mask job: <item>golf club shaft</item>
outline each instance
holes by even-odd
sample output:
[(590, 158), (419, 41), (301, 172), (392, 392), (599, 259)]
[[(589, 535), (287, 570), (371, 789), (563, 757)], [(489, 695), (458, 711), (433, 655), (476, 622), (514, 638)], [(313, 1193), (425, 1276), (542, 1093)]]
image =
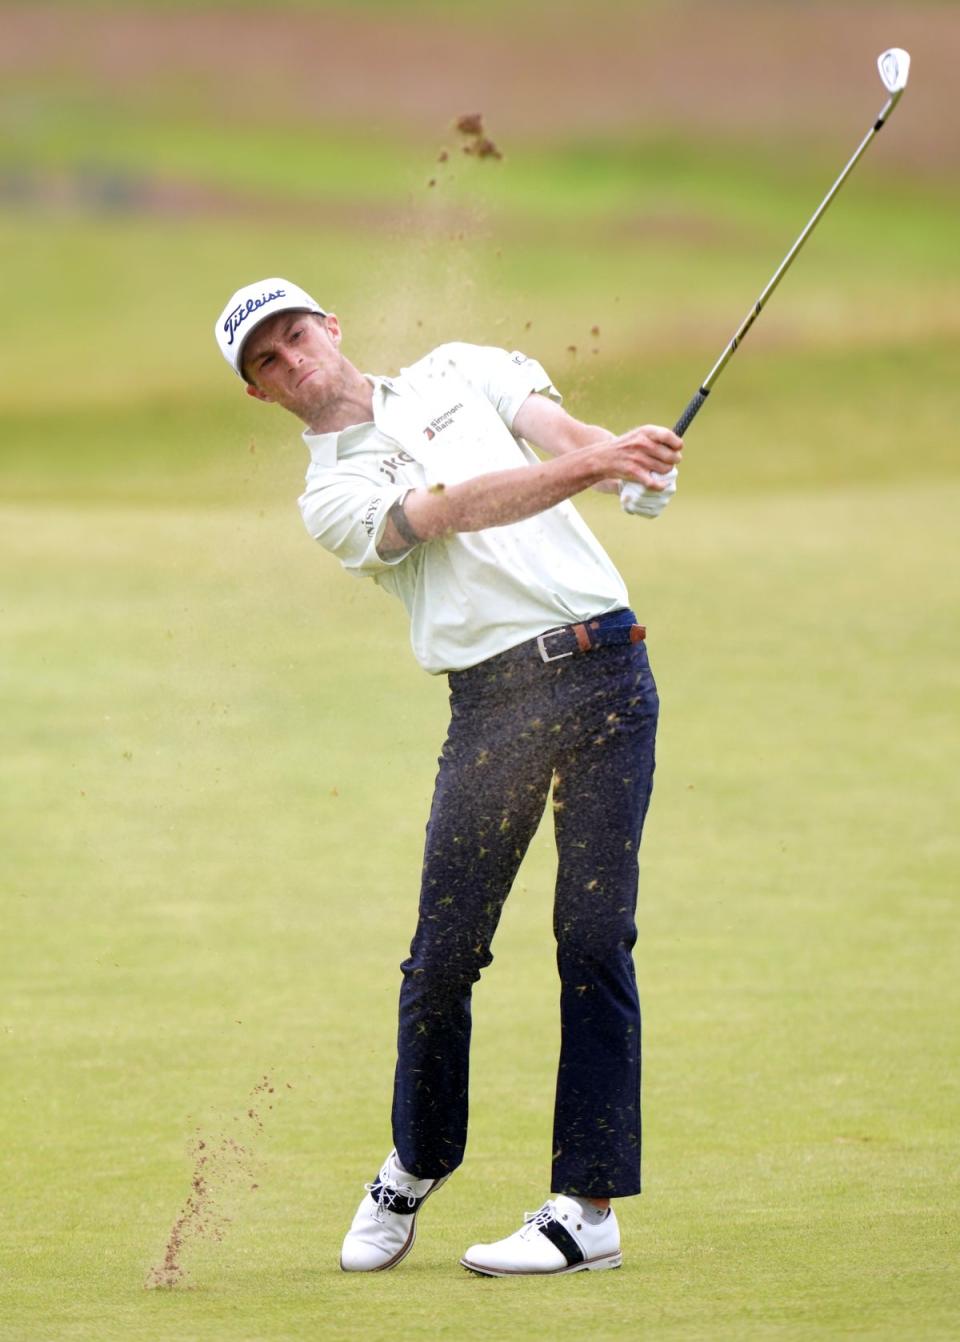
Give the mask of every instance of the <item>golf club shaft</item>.
[(674, 427), (674, 432), (682, 436), (704, 403), (718, 377), (758, 316), (818, 222), (878, 131), (882, 127), (894, 102), (891, 98), (803, 230), (728, 344), (690, 401)]

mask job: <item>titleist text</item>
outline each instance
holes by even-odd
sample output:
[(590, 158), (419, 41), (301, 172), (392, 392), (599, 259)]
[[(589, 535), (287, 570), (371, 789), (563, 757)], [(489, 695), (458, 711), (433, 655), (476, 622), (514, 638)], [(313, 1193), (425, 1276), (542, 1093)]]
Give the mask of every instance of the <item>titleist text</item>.
[(232, 345), (237, 331), (246, 319), (254, 312), (266, 304), (286, 294), (286, 290), (280, 289), (279, 290), (263, 294), (257, 298), (248, 299), (245, 304), (241, 305), (234, 309), (228, 314), (224, 323), (224, 331), (228, 334), (227, 344)]

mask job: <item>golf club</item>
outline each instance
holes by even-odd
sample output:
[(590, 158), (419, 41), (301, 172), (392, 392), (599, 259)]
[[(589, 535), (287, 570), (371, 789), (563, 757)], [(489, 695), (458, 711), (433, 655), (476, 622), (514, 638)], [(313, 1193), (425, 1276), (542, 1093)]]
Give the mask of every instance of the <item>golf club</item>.
[[(873, 125), (805, 227), (687, 406), (674, 427), (674, 433), (684, 434), (703, 404), (720, 374), (760, 313), (810, 234), (876, 134), (883, 126), (902, 95), (908, 80), (910, 61), (909, 52), (899, 48), (890, 48), (878, 56), (878, 68), (882, 82), (890, 95)], [(626, 504), (642, 496), (642, 486), (630, 481), (621, 488), (621, 500)]]

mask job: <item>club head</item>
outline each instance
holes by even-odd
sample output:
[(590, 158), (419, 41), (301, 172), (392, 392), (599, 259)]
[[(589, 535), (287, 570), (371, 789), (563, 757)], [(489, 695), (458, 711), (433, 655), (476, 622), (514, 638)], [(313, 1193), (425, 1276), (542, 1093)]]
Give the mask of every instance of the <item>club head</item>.
[(900, 96), (907, 85), (910, 65), (910, 55), (906, 50), (898, 48), (891, 48), (882, 53), (878, 58), (878, 67), (881, 79), (886, 89), (891, 95)]

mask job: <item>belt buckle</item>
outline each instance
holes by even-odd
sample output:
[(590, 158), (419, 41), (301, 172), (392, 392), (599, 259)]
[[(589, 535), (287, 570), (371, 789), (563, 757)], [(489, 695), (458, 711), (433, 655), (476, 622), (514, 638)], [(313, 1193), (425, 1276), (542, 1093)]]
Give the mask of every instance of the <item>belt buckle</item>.
[(561, 626), (537, 636), (536, 641), (542, 661), (546, 663), (572, 656), (574, 650), (553, 654), (549, 653), (546, 646), (546, 639), (567, 631), (567, 626)]

